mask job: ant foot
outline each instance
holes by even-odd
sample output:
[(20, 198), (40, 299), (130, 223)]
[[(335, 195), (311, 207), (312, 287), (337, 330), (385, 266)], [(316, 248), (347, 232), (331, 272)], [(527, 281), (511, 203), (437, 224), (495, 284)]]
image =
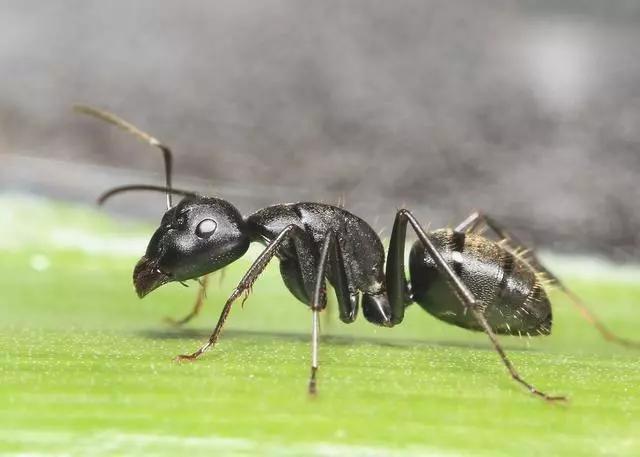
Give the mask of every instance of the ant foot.
[(187, 355), (184, 354), (176, 356), (174, 360), (174, 361), (179, 362), (192, 362), (196, 360), (199, 354), (195, 353)]

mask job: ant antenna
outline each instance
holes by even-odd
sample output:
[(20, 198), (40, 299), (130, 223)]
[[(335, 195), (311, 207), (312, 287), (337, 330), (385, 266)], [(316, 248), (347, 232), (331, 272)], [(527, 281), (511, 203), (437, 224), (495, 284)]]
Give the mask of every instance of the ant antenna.
[[(132, 134), (142, 141), (161, 150), (163, 154), (165, 170), (165, 181), (166, 185), (165, 189), (167, 202), (167, 209), (171, 209), (172, 205), (172, 193), (176, 193), (180, 194), (183, 192), (173, 192), (171, 183), (172, 161), (172, 153), (170, 149), (154, 137), (139, 129), (132, 124), (107, 111), (101, 110), (90, 106), (82, 105), (74, 105), (74, 110), (100, 119), (118, 127)], [(103, 194), (100, 200), (104, 201), (103, 197), (107, 194)]]
[(195, 197), (197, 194), (193, 192), (179, 189), (164, 187), (166, 186), (144, 185), (124, 185), (126, 186), (121, 186), (110, 189), (101, 194), (97, 201), (99, 205), (103, 205), (105, 201), (118, 194), (130, 191), (153, 191), (166, 193), (169, 198), (172, 194)]

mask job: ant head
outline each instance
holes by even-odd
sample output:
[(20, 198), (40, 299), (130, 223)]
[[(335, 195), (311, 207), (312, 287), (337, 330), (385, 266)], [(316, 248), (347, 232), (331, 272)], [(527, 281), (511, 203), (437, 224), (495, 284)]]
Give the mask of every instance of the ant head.
[(247, 250), (250, 242), (242, 216), (234, 206), (222, 199), (193, 196), (187, 196), (176, 206), (171, 208), (164, 214), (160, 226), (151, 238), (145, 254), (134, 268), (133, 279), (137, 294), (142, 297), (164, 284), (173, 281), (183, 281), (196, 278), (219, 269), (240, 258)]
[[(171, 150), (157, 139), (128, 122), (109, 112), (85, 105), (76, 105), (75, 109), (79, 112), (92, 116), (121, 128), (146, 143), (159, 149), (163, 156), (165, 172), (165, 186), (141, 185), (131, 185), (116, 187), (102, 194), (98, 200), (100, 205), (116, 194), (136, 190), (160, 191), (166, 194), (168, 210), (163, 217), (160, 225), (149, 242), (146, 253), (136, 265), (133, 275), (134, 284), (138, 295), (142, 297), (164, 284), (173, 281), (182, 281), (196, 278), (219, 269), (236, 260), (247, 251), (250, 241), (243, 218), (236, 208), (225, 200), (197, 196), (192, 192), (174, 189), (171, 184), (171, 176), (173, 159)], [(186, 196), (177, 206), (173, 207), (171, 198), (174, 194)]]

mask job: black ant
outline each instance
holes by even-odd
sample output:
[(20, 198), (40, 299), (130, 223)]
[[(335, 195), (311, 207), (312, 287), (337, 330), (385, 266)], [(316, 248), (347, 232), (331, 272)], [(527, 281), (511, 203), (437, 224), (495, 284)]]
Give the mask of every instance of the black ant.
[[(273, 257), (280, 259), (280, 271), (285, 285), (296, 298), (311, 308), (312, 316), (310, 393), (316, 393), (319, 338), (319, 314), (326, 306), (325, 278), (335, 289), (340, 319), (347, 324), (356, 320), (359, 302), (366, 320), (379, 326), (392, 327), (402, 322), (406, 307), (415, 302), (438, 319), (466, 329), (485, 332), (514, 380), (536, 395), (550, 401), (566, 399), (542, 392), (521, 377), (497, 340), (496, 334), (537, 336), (551, 333), (552, 311), (545, 289), (548, 284), (559, 287), (587, 320), (595, 326), (606, 339), (629, 346), (638, 344), (612, 334), (555, 275), (542, 265), (534, 253), (487, 215), (474, 213), (453, 229), (443, 229), (427, 232), (409, 210), (397, 210), (386, 258), (383, 246), (376, 232), (363, 220), (343, 208), (321, 203), (292, 203), (269, 206), (245, 217), (228, 201), (173, 188), (171, 184), (172, 152), (154, 137), (110, 113), (86, 106), (76, 106), (76, 110), (112, 123), (162, 151), (164, 158), (166, 186), (130, 185), (113, 188), (99, 198), (100, 203), (121, 192), (144, 190), (165, 192), (168, 207), (143, 256), (134, 268), (133, 283), (140, 298), (168, 282), (202, 278), (199, 296), (193, 311), (178, 323), (184, 323), (197, 314), (202, 304), (208, 275), (243, 257), (252, 241), (267, 246), (253, 263), (225, 303), (217, 324), (208, 341), (192, 354), (178, 356), (177, 360), (194, 360), (215, 345), (234, 302), (243, 295), (247, 297), (255, 281)], [(408, 223), (418, 236), (409, 255), (410, 283), (405, 276), (405, 240)], [(495, 241), (482, 235), (483, 225), (493, 231), (500, 241)], [(172, 202), (173, 194), (184, 197), (175, 207)]]

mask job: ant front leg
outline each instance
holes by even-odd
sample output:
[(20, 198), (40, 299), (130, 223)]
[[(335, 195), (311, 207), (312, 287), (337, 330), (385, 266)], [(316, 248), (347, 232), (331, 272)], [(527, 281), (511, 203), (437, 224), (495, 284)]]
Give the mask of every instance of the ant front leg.
[(502, 240), (509, 244), (514, 250), (521, 249), (526, 252), (527, 262), (537, 271), (550, 281), (552, 285), (556, 286), (567, 296), (574, 307), (578, 310), (582, 317), (595, 327), (604, 339), (621, 345), (627, 347), (640, 348), (640, 342), (631, 340), (618, 336), (611, 331), (595, 316), (578, 296), (571, 290), (553, 273), (540, 261), (533, 249), (528, 248), (524, 243), (505, 229), (490, 216), (477, 212), (476, 211), (456, 227), (455, 231), (466, 232), (472, 232), (477, 229), (480, 225), (484, 224), (490, 229)]
[(180, 319), (175, 319), (168, 317), (165, 318), (165, 321), (169, 324), (175, 326), (181, 326), (185, 324), (191, 320), (199, 314), (204, 304), (204, 300), (206, 299), (206, 291), (210, 275), (203, 276), (199, 282), (199, 288), (194, 305), (191, 312), (184, 317)]
[(191, 354), (185, 355), (178, 355), (177, 361), (190, 360), (194, 360), (215, 345), (233, 304), (243, 293), (248, 293), (256, 280), (266, 267), (269, 262), (275, 255), (279, 246), (288, 238), (299, 236), (300, 228), (294, 225), (289, 225), (281, 231), (279, 235), (269, 243), (269, 244), (258, 257), (251, 266), (225, 303), (217, 324), (207, 342), (201, 346), (198, 350)]
[(433, 260), (439, 272), (445, 279), (465, 308), (473, 316), (489, 338), (512, 377), (515, 381), (527, 388), (529, 392), (548, 401), (566, 400), (565, 396), (551, 396), (539, 390), (522, 378), (509, 359), (484, 315), (481, 302), (477, 301), (472, 293), (460, 278), (448, 264), (434, 243), (429, 239), (428, 235), (414, 216), (408, 210), (402, 209), (397, 214), (394, 230), (397, 224), (399, 230), (405, 231), (407, 222), (409, 222), (427, 251)]

